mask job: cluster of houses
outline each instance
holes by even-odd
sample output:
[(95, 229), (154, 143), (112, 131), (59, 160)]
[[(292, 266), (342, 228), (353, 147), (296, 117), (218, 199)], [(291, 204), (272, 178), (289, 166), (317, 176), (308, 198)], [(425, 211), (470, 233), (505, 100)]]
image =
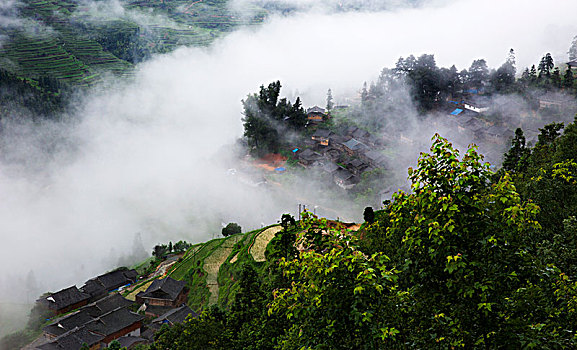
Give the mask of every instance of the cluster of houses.
[[(521, 126), (528, 142), (535, 143), (541, 127), (549, 122), (546, 118), (546, 110), (559, 110), (566, 114), (577, 108), (575, 99), (561, 94), (548, 93), (537, 97), (538, 106), (530, 106), (525, 102), (507, 98), (491, 99), (483, 94), (483, 89), (471, 89), (447, 101), (446, 117), (436, 118), (434, 123), (438, 130), (450, 130), (454, 136), (462, 135), (462, 139), (478, 144), (493, 145), (484, 150), (488, 159), (498, 162), (502, 156), (503, 150), (514, 135), (514, 130)], [(377, 168), (386, 169), (394, 164), (385, 146), (393, 142), (412, 143), (411, 137), (400, 131), (392, 135), (382, 132), (378, 137), (367, 131), (354, 126), (332, 130), (325, 128), (323, 123), (330, 117), (325, 109), (315, 106), (307, 109), (308, 125), (317, 128), (310, 138), (304, 140), (304, 146), (292, 150), (294, 157), (302, 167), (318, 169), (330, 176), (336, 185), (347, 190), (352, 189), (360, 180), (363, 173)], [(544, 112), (545, 117), (535, 118), (537, 109)], [(509, 118), (513, 112), (516, 117)]]
[(80, 349), (83, 345), (92, 350), (105, 348), (114, 340), (118, 341), (123, 348), (131, 349), (140, 344), (145, 344), (152, 341), (155, 333), (165, 324), (171, 326), (177, 323), (181, 323), (190, 315), (194, 317), (199, 316), (186, 305), (188, 290), (184, 281), (178, 281), (169, 277), (154, 280), (145, 291), (140, 292), (135, 296), (136, 301), (131, 301), (123, 297), (118, 291), (136, 282), (138, 277), (136, 270), (118, 270), (88, 280), (80, 289), (74, 286), (52, 293), (37, 300), (37, 303), (54, 315), (52, 322), (43, 328), (44, 343), (35, 347), (44, 350)]
[[(528, 142), (535, 142), (539, 132), (538, 129), (547, 123), (557, 120), (557, 116), (548, 121), (546, 110), (552, 111), (556, 110), (566, 114), (572, 115), (577, 107), (575, 99), (567, 95), (556, 93), (546, 93), (535, 98), (535, 107), (530, 107), (526, 104), (520, 103), (512, 99), (494, 100), (484, 96), (475, 94), (470, 94), (458, 101), (448, 101), (451, 106), (448, 110), (450, 117), (446, 120), (446, 124), (456, 127), (459, 132), (471, 132), (473, 142), (484, 142), (503, 143), (514, 136), (514, 130), (519, 127), (523, 129)], [(489, 121), (482, 115), (499, 115), (502, 119)], [(536, 118), (536, 111), (541, 111), (542, 118)], [(507, 118), (513, 111), (518, 118)]]
[[(294, 156), (303, 168), (317, 168), (331, 176), (336, 185), (344, 189), (351, 189), (359, 182), (362, 174), (367, 171), (386, 167), (389, 161), (383, 148), (384, 142), (366, 131), (353, 126), (334, 132), (319, 126), (312, 136), (304, 141), (307, 149), (293, 149)], [(307, 110), (309, 121), (319, 125), (329, 117), (323, 108), (315, 106)]]

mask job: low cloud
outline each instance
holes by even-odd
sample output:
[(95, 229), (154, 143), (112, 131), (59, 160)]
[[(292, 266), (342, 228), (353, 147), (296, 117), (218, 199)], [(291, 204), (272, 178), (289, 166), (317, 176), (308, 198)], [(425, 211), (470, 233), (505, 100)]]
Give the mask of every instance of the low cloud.
[[(84, 280), (116, 265), (120, 255), (130, 254), (135, 235), (141, 233), (145, 247), (150, 248), (156, 243), (184, 239), (195, 243), (219, 235), (221, 222), (237, 221), (246, 230), (275, 222), (283, 212), (296, 213), (298, 202), (326, 207), (329, 215), (359, 219), (362, 212), (352, 212), (343, 204), (314, 192), (314, 187), (298, 181), (287, 191), (270, 184), (268, 188), (254, 187), (259, 178), (228, 155), (242, 132), (241, 100), (264, 84), (279, 79), (283, 85), (281, 94), (290, 98), (300, 94), (305, 106), (324, 105), (327, 88), (331, 88), (338, 104), (346, 97), (356, 97), (363, 81), (375, 80), (382, 67), (392, 67), (400, 55), (434, 53), (440, 67), (456, 64), (459, 69), (467, 68), (474, 59), (485, 58), (492, 68), (501, 65), (511, 47), (516, 50), (519, 68), (535, 63), (548, 51), (561, 61), (577, 29), (574, 19), (577, 3), (554, 0), (548, 4), (553, 8), (564, 8), (553, 16), (544, 17), (524, 0), (478, 2), (466, 0), (377, 12), (354, 11), (339, 13), (303, 12), (295, 16), (273, 16), (261, 27), (241, 29), (217, 41), (209, 48), (183, 48), (140, 65), (133, 82), (110, 82), (107, 89), (99, 89), (79, 101), (78, 113), (72, 122), (48, 123), (40, 127), (34, 124), (5, 124), (4, 152), (0, 168), (0, 231), (0, 282), (13, 274), (27, 274), (31, 269), (46, 289), (55, 290)], [(239, 169), (249, 181), (229, 175), (228, 168)], [(416, 160), (416, 151), (405, 155), (408, 162)]]

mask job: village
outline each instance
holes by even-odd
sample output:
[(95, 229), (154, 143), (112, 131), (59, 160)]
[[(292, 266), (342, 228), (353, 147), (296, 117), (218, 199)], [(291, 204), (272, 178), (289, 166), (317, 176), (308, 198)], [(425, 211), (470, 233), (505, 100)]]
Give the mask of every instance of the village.
[[(395, 149), (412, 145), (415, 141), (408, 132), (379, 132), (378, 135), (355, 126), (329, 128), (325, 125), (332, 115), (326, 109), (316, 106), (307, 109), (308, 128), (314, 128), (314, 133), (308, 138), (304, 138), (302, 146), (291, 150), (292, 155), (302, 168), (321, 171), (339, 187), (345, 190), (352, 190), (361, 181), (363, 173), (377, 169), (386, 170), (395, 167), (396, 161)], [(449, 138), (460, 138), (470, 140), (475, 143), (489, 145), (486, 159), (500, 163), (500, 157), (509, 145), (516, 128), (522, 128), (529, 143), (535, 144), (541, 127), (547, 123), (547, 119), (537, 116), (537, 112), (543, 112), (547, 110), (575, 110), (575, 101), (561, 95), (547, 94), (539, 97), (537, 111), (530, 111), (523, 105), (508, 101), (506, 105), (494, 102), (481, 91), (470, 89), (462, 94), (447, 100), (442, 112), (432, 120), (432, 125), (441, 130), (450, 130)], [(518, 113), (518, 118), (506, 118), (512, 109)], [(335, 111), (347, 110), (348, 106), (334, 106)], [(496, 114), (503, 118), (494, 118)]]
[(164, 324), (169, 326), (184, 322), (187, 316), (198, 317), (196, 313), (186, 305), (189, 289), (184, 281), (178, 281), (170, 277), (154, 279), (145, 290), (123, 296), (129, 290), (138, 290), (140, 280), (146, 276), (139, 276), (136, 270), (123, 268), (90, 279), (81, 287), (72, 286), (44, 296), (36, 301), (36, 307), (42, 310), (45, 315), (50, 317), (50, 323), (42, 329), (44, 335), (26, 348), (31, 349), (55, 350), (60, 349), (99, 349), (108, 347), (113, 341), (117, 341), (123, 348), (132, 349), (141, 344), (147, 344), (153, 341), (154, 335)]

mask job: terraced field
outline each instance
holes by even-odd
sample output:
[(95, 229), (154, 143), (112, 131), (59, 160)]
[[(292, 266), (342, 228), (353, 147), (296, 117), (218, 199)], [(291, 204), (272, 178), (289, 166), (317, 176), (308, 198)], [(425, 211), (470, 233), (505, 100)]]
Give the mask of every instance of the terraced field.
[(266, 248), (269, 242), (275, 237), (276, 233), (282, 230), (282, 226), (278, 225), (277, 226), (273, 226), (263, 231), (255, 236), (254, 243), (250, 246), (249, 250), (255, 261), (260, 262), (266, 261), (265, 254)]
[(98, 77), (89, 67), (65, 50), (57, 39), (50, 37), (42, 37), (30, 38), (23, 35), (17, 35), (15, 39), (3, 46), (0, 52), (4, 62), (9, 61), (16, 64), (14, 68), (17, 74), (30, 77), (49, 76), (67, 83), (72, 83), (76, 85), (91, 85)]
[(204, 269), (207, 273), (207, 285), (210, 291), (209, 305), (215, 304), (218, 300), (219, 291), (218, 278), (218, 273), (221, 265), (224, 263), (231, 253), (235, 244), (242, 238), (242, 235), (234, 235), (229, 238), (209, 255), (204, 262)]

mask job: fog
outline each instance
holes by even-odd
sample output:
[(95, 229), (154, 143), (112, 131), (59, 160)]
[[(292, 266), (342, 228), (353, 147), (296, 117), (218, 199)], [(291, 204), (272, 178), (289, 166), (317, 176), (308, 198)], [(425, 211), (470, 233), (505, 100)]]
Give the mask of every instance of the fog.
[[(221, 223), (236, 221), (246, 230), (277, 222), (283, 212), (297, 213), (298, 203), (323, 206), (334, 217), (359, 220), (362, 212), (350, 211), (350, 205), (329, 198), (320, 198), (313, 185), (299, 182), (289, 191), (251, 186), (229, 174), (228, 169), (242, 166), (235, 160), (234, 145), (242, 133), (241, 98), (274, 80), (280, 80), (283, 85), (281, 94), (292, 99), (299, 94), (305, 106), (325, 105), (326, 90), (331, 87), (336, 104), (357, 96), (363, 81), (374, 81), (383, 67), (393, 67), (399, 56), (433, 53), (439, 66), (457, 65), (459, 69), (467, 68), (474, 59), (485, 58), (490, 68), (503, 64), (510, 47), (516, 50), (518, 71), (539, 61), (545, 52), (551, 52), (557, 63), (567, 59), (566, 51), (577, 29), (574, 17), (577, 3), (557, 0), (547, 3), (555, 12), (545, 17), (535, 2), (516, 0), (463, 1), (430, 1), (417, 8), (394, 1), (392, 9), (378, 12), (356, 11), (335, 12), (318, 10), (309, 0), (294, 15), (270, 17), (262, 26), (237, 30), (206, 48), (182, 48), (139, 65), (134, 81), (124, 82), (110, 80), (87, 95), (77, 97), (74, 117), (63, 121), (39, 125), (19, 121), (2, 125), (0, 178), (0, 299), (14, 301), (32, 300), (43, 291), (54, 291), (74, 284), (81, 285), (86, 279), (117, 266), (119, 256), (135, 256), (142, 253), (133, 251), (132, 244), (137, 233), (141, 234), (145, 248), (149, 250), (157, 243), (184, 239), (190, 242), (200, 242), (219, 235)], [(31, 270), (39, 281), (31, 286), (25, 278)], [(412, 150), (405, 159), (416, 161), (417, 150)]]

